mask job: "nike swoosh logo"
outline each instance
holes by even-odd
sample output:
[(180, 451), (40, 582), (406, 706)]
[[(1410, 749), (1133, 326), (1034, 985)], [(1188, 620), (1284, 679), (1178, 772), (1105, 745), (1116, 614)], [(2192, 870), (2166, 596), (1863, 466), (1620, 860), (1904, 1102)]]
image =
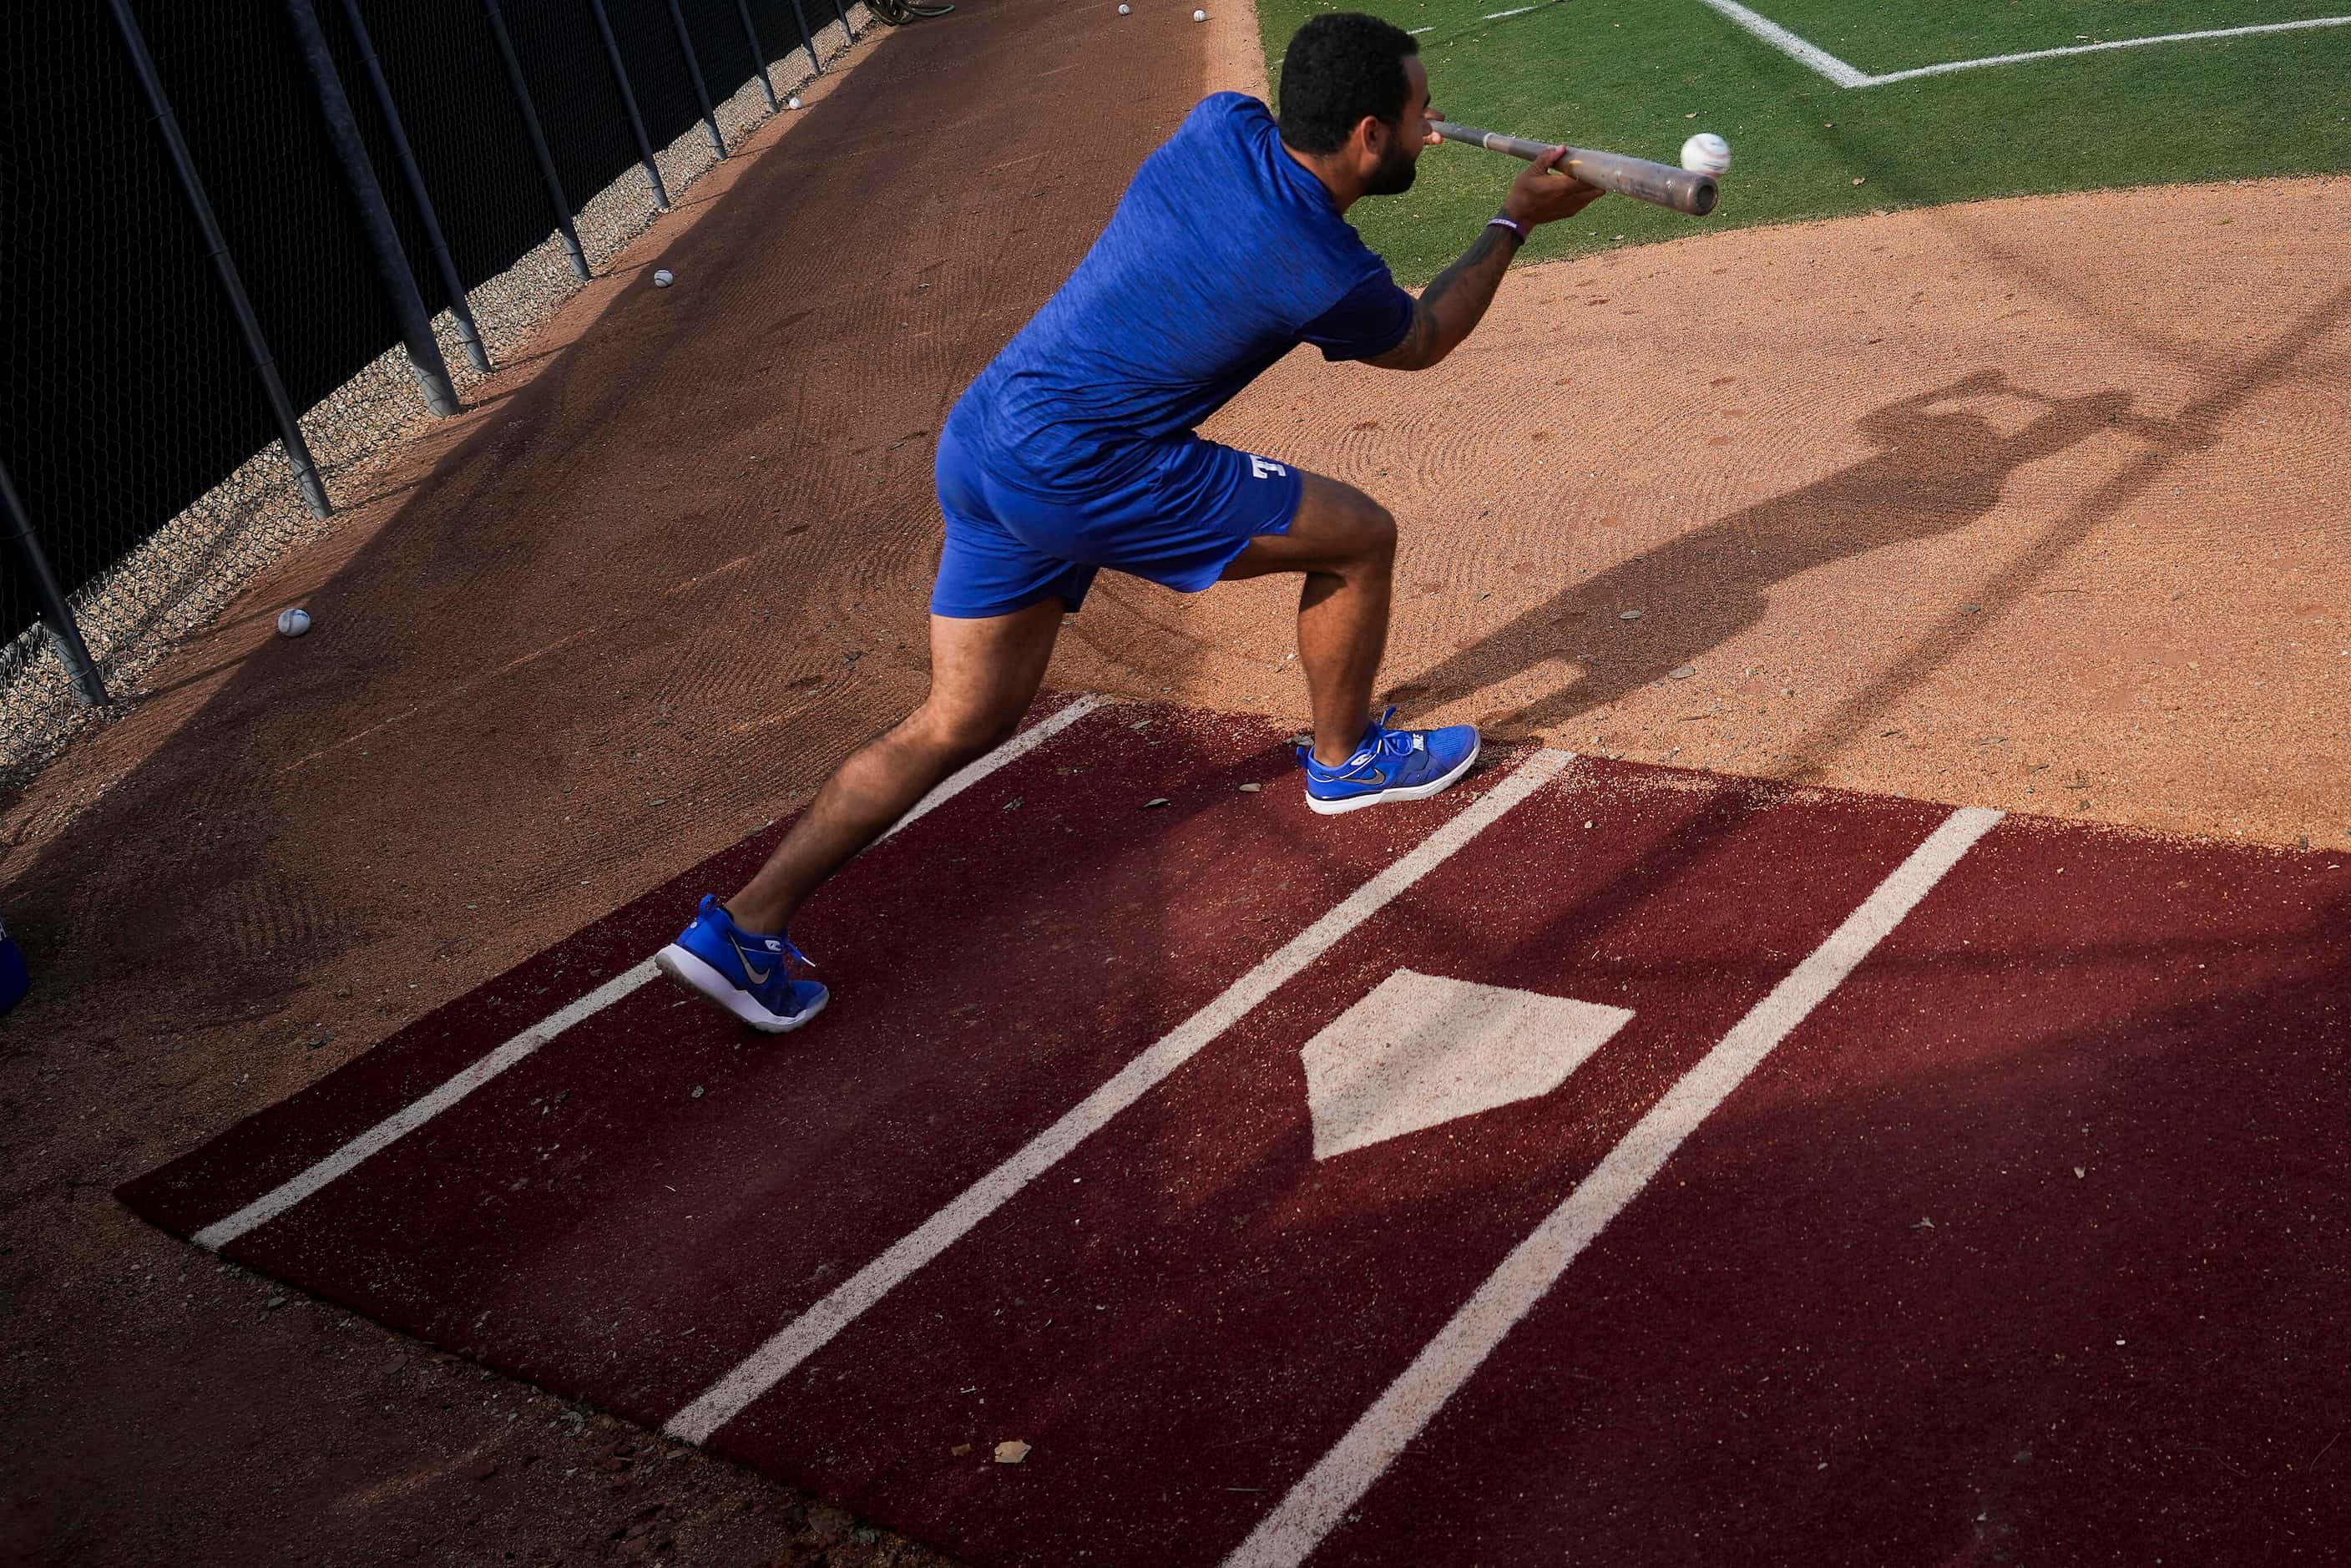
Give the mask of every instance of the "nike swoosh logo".
[(749, 977), (753, 985), (764, 985), (774, 971), (773, 963), (765, 974), (753, 967), (748, 955), (745, 952), (730, 935), (728, 939), (746, 972)]

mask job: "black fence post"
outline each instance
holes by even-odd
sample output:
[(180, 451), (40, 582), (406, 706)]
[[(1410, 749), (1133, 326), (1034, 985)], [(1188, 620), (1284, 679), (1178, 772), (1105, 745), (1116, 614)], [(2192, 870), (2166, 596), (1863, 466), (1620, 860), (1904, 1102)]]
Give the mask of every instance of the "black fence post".
[(497, 0), (481, 0), (536, 162), (548, 190), (557, 229), (576, 277), (584, 282), (591, 276), (574, 226), (570, 206), (565, 193), (516, 51)]
[(332, 513), (327, 494), (256, 315), (133, 14), (129, 0), (110, 0), (114, 16), (155, 121), (238, 324), (278, 429), (283, 446), (308, 509), (322, 520)]
[(689, 75), (716, 159), (724, 161), (728, 156), (722, 135), (716, 121), (715, 111), (678, 0), (668, 0), (668, 7)]
[(658, 208), (668, 211), (670, 204), (635, 99), (620, 49), (602, 0), (587, 0), (603, 43), (645, 171)]
[(814, 44), (800, 0), (789, 0), (803, 46), (810, 61), (812, 74), (820, 75), (823, 74), (823, 66)]
[(451, 256), (431, 197), (356, 0), (342, 0), (342, 8), (392, 142), (404, 182), (416, 206), (454, 318), (456, 330), (468, 359), (475, 370), (486, 373), (492, 368), (471, 310), (465, 287)]
[(854, 43), (854, 34), (845, 10), (845, 0), (834, 0), (836, 13), (844, 32), (845, 48)]
[(4, 462), (0, 464), (0, 509), (5, 509), (5, 534), (36, 592), (57, 653), (68, 671), (84, 703), (93, 707), (110, 705), (101, 674), (90, 654)]
[(425, 308), (335, 68), (326, 39), (310, 0), (283, 0), (298, 48), (312, 79), (330, 141), (341, 164), (409, 360), (429, 410), (444, 417), (458, 413), (458, 402)]
[(779, 108), (778, 101), (767, 70), (767, 56), (746, 0), (737, 0), (737, 7), (751, 53), (757, 77), (761, 86), (768, 109), (772, 114)]

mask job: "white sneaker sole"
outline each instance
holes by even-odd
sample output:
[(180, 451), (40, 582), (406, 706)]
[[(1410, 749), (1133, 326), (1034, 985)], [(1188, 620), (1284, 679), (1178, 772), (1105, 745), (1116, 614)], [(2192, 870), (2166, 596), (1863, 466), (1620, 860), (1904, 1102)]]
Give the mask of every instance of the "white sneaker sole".
[(657, 968), (673, 981), (716, 1002), (752, 1028), (766, 1033), (784, 1033), (803, 1026), (824, 1009), (830, 999), (829, 990), (806, 1012), (789, 1019), (779, 1018), (701, 958), (677, 944), (670, 944), (658, 952), (653, 959)]
[(1437, 779), (1420, 785), (1396, 788), (1339, 800), (1324, 800), (1307, 793), (1307, 802), (1311, 810), (1319, 814), (1331, 815), (1342, 814), (1382, 803), (1424, 800), (1440, 793), (1462, 778), (1477, 761), (1483, 739), (1474, 745), (1468, 756), (1453, 769)]

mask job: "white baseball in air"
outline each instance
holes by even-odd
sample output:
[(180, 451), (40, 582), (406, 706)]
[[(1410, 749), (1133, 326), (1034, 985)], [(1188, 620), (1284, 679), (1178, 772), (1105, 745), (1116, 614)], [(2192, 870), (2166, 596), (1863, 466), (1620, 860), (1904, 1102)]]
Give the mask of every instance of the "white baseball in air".
[(292, 637), (301, 636), (310, 629), (311, 618), (308, 611), (298, 608), (290, 608), (281, 612), (276, 621), (276, 629), (282, 636)]
[(674, 280), (673, 275), (668, 269), (656, 269), (653, 275), (653, 282), (656, 287), (669, 287)]
[(1701, 132), (1689, 137), (1683, 144), (1680, 154), (1680, 165), (1687, 170), (1717, 175), (1726, 172), (1732, 162), (1729, 145), (1721, 136), (1711, 133)]

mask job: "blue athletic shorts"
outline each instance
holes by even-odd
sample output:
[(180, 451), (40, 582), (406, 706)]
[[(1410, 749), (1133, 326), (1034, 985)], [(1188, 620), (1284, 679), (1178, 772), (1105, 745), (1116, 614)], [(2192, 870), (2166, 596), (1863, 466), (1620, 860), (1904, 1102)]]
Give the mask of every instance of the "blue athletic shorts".
[(1132, 483), (1097, 495), (1050, 499), (1040, 497), (986, 471), (949, 430), (940, 436), (935, 466), (938, 497), (946, 520), (946, 540), (931, 604), (933, 614), (956, 618), (996, 617), (1057, 596), (1076, 612), (1098, 570), (1108, 567), (1186, 592), (1207, 588), (1255, 536), (1285, 534), (1295, 517), (1303, 487), (1299, 473), (1288, 465), (1186, 434), (1167, 440), (1158, 459)]

